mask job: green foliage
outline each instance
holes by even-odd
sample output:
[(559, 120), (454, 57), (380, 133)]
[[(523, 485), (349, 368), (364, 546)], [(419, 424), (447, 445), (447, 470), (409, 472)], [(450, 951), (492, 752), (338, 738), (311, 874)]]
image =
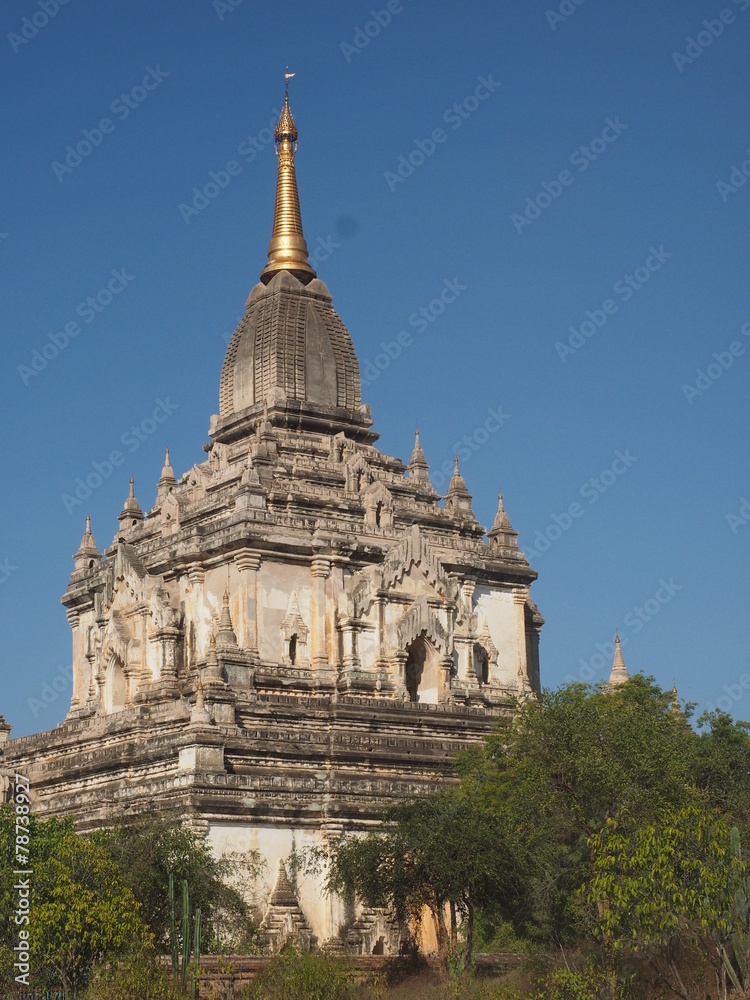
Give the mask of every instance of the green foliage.
[(181, 988), (184, 992), (186, 989), (190, 951), (190, 924), (189, 891), (187, 880), (183, 880), (182, 885), (183, 907), (183, 912), (181, 925), (182, 945), (181, 982)]
[(606, 981), (603, 975), (590, 970), (579, 973), (567, 970), (559, 970), (547, 977), (541, 991), (536, 994), (534, 1000), (601, 1000), (605, 997)]
[[(350, 837), (332, 846), (328, 879), (329, 889), (358, 898), (367, 905), (389, 907), (402, 922), (408, 917), (418, 923), (425, 906), (433, 913), (437, 927), (439, 952), (447, 969), (471, 965), (473, 917), (477, 903), (493, 893), (499, 892), (510, 877), (501, 843), (491, 817), (484, 811), (472, 808), (472, 802), (455, 789), (423, 799), (400, 805), (389, 811), (382, 828), (362, 838)], [(464, 955), (458, 953), (455, 911), (465, 916), (466, 948)], [(446, 904), (451, 915), (451, 928), (445, 927)]]
[(173, 977), (176, 982), (177, 979), (179, 966), (177, 929), (175, 913), (175, 905), (174, 874), (170, 870), (168, 880), (168, 889), (170, 912), (170, 924), (169, 935)]
[(153, 950), (147, 949), (99, 966), (94, 971), (89, 986), (83, 994), (79, 994), (80, 1000), (186, 1000), (187, 994), (181, 991), (174, 982), (169, 970), (156, 964)]
[(656, 822), (641, 824), (625, 811), (616, 819), (608, 820), (603, 830), (588, 839), (595, 863), (588, 899), (599, 908), (595, 931), (608, 939), (614, 949), (650, 950), (697, 941), (704, 946), (712, 930), (719, 932), (727, 929), (726, 911), (730, 880), (740, 873), (741, 862), (729, 853), (729, 831), (725, 822), (712, 810), (688, 805), (680, 810), (665, 809)]
[(323, 954), (303, 953), (293, 949), (276, 956), (243, 993), (243, 1000), (351, 1000), (355, 995), (346, 963)]
[(696, 786), (703, 791), (708, 801), (723, 813), (730, 815), (745, 837), (750, 837), (750, 726), (743, 722), (735, 722), (725, 713), (718, 711), (711, 714), (706, 713), (698, 720), (701, 727), (700, 735), (694, 740), (693, 774)]
[[(731, 896), (725, 918), (728, 941), (723, 940), (724, 936), (716, 932), (715, 939), (720, 948), (723, 964), (734, 987), (742, 994), (750, 994), (750, 876), (747, 872), (747, 866), (742, 863), (740, 832), (735, 826), (730, 832), (730, 851), (731, 861), (729, 892)], [(726, 943), (728, 948), (721, 947)]]
[[(250, 933), (251, 923), (247, 905), (239, 892), (231, 884), (232, 880), (247, 882), (254, 878), (262, 867), (257, 855), (215, 858), (210, 847), (199, 835), (184, 827), (177, 821), (159, 817), (141, 816), (133, 824), (95, 833), (94, 838), (105, 847), (120, 867), (123, 879), (141, 904), (144, 918), (153, 932), (158, 946), (166, 949), (171, 937), (171, 905), (169, 893), (169, 878), (171, 873), (178, 887), (185, 879), (189, 884), (193, 907), (201, 910), (204, 946), (210, 950), (219, 950), (221, 940)], [(176, 935), (182, 937), (181, 918), (176, 917)]]
[(187, 994), (183, 993), (173, 981), (169, 970), (157, 964), (154, 949), (147, 948), (102, 964), (95, 969), (88, 987), (83, 994), (78, 994), (81, 1000), (186, 1000)]
[[(594, 932), (602, 936), (614, 956), (624, 952), (645, 958), (660, 978), (679, 997), (691, 996), (677, 967), (676, 955), (692, 951), (710, 961), (720, 984), (727, 969), (733, 977), (735, 972), (728, 958), (727, 945), (732, 935), (733, 905), (740, 902), (736, 892), (747, 883), (747, 871), (737, 851), (730, 851), (730, 835), (726, 822), (715, 810), (705, 807), (688, 806), (681, 809), (665, 809), (654, 822), (638, 823), (628, 814), (608, 820), (603, 830), (590, 838), (595, 873), (587, 899), (598, 908)], [(741, 923), (741, 905), (735, 915)]]
[(201, 912), (198, 908), (195, 913), (194, 922), (194, 938), (193, 943), (194, 965), (194, 969), (191, 988), (191, 997), (194, 999), (196, 995), (201, 949)]
[(523, 1000), (519, 991), (513, 986), (504, 983), (500, 983), (491, 988), (487, 988), (487, 990), (480, 994), (481, 1000)]
[[(63, 987), (65, 994), (85, 982), (95, 961), (104, 956), (116, 954), (150, 940), (149, 932), (140, 915), (140, 906), (121, 878), (117, 865), (102, 847), (89, 838), (76, 834), (71, 820), (43, 822), (31, 816), (29, 831), (32, 865), (29, 934), (30, 949), (36, 967), (32, 978), (36, 986)], [(9, 847), (13, 833), (14, 815), (5, 808), (0, 815), (0, 837), (4, 851)], [(13, 880), (3, 879), (2, 910), (14, 909)], [(4, 949), (10, 948), (17, 929), (13, 923), (2, 925), (7, 928)]]
[(514, 723), (505, 725), (482, 744), (461, 756), (457, 764), (465, 796), (490, 814), (511, 875), (493, 903), (495, 919), (509, 919), (520, 935), (551, 940), (573, 941), (584, 932), (575, 893), (591, 873), (587, 838), (623, 807), (635, 817), (649, 818), (665, 804), (679, 806), (696, 799), (698, 793), (690, 783), (695, 736), (683, 716), (670, 711), (670, 697), (645, 678), (637, 677), (611, 694), (580, 684), (546, 692), (521, 706)]

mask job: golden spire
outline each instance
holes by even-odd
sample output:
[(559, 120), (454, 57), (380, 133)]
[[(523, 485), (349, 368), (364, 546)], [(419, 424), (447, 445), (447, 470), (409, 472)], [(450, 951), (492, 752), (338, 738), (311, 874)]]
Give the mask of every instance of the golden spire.
[(268, 254), (268, 263), (261, 273), (261, 281), (266, 285), (279, 270), (288, 270), (305, 284), (317, 275), (308, 260), (307, 244), (304, 238), (294, 164), (298, 133), (289, 107), (288, 94), (288, 81), (294, 75), (287, 70), (285, 75), (286, 87), (284, 106), (275, 131), (276, 150), (278, 158), (278, 173), (273, 228)]

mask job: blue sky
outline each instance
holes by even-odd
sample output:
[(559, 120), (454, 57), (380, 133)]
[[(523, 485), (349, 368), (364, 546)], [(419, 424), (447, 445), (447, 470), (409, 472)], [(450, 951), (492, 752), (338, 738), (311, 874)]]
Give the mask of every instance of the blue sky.
[[(4, 641), (0, 709), (19, 736), (63, 720), (69, 703), (70, 631), (60, 602), (89, 509), (100, 550), (112, 542), (131, 473), (143, 508), (152, 506), (166, 442), (178, 476), (202, 457), (226, 344), (267, 256), (277, 167), (268, 129), (283, 100), (283, 69), (296, 71), (289, 93), (300, 134), (297, 167), (306, 238), (369, 377), (363, 388), (385, 451), (409, 459), (416, 422), (438, 488), (456, 450), (481, 523), (491, 525), (499, 490), (539, 579), (531, 591), (546, 619), (541, 648), (543, 682), (552, 688), (569, 679), (599, 680), (609, 672), (613, 634), (619, 628), (626, 663), (706, 707), (722, 703), (737, 717), (750, 718), (748, 391), (750, 328), (748, 281), (750, 0), (605, 3), (398, 2), (265, 5), (243, 0), (111, 4), (82, 0), (25, 0), (2, 6), (0, 40), (1, 117), (0, 272), (3, 313), (6, 490), (0, 533), (0, 611)], [(102, 479), (85, 501), (73, 503), (78, 478)]]

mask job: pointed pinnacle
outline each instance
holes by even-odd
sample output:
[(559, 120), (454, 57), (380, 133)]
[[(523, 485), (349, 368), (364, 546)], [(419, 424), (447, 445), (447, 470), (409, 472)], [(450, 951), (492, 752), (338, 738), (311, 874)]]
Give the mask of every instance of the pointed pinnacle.
[(279, 271), (287, 270), (305, 284), (317, 276), (308, 259), (308, 249), (303, 233), (299, 200), (294, 163), (298, 133), (290, 110), (287, 90), (285, 96), (283, 109), (274, 133), (278, 163), (277, 185), (273, 227), (268, 253), (268, 262), (260, 276), (262, 282), (267, 285)]

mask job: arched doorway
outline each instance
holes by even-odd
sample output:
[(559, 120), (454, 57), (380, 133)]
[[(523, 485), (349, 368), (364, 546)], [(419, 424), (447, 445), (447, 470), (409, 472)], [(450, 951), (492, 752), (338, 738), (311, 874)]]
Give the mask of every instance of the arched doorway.
[(407, 656), (405, 667), (405, 685), (411, 701), (427, 704), (437, 704), (439, 700), (439, 659), (437, 651), (430, 641), (423, 635), (413, 640), (406, 648)]

